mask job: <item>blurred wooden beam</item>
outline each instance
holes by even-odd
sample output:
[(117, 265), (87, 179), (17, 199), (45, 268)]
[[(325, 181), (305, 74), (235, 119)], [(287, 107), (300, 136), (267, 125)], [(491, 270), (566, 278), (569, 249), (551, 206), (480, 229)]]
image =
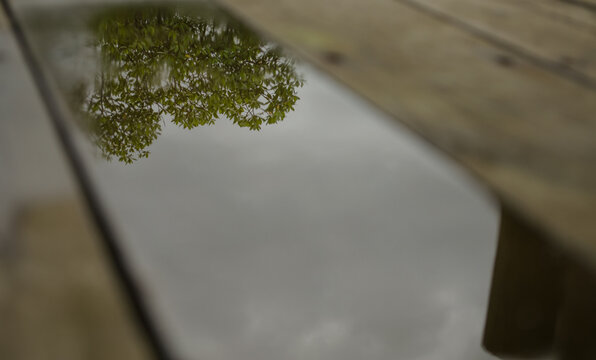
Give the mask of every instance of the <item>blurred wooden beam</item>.
[(587, 360), (596, 358), (596, 345), (594, 338), (596, 331), (596, 277), (594, 273), (545, 240), (541, 234), (504, 209), (502, 213), (502, 217), (483, 342), (486, 349), (494, 354), (508, 358), (530, 357), (554, 354), (556, 359), (565, 360)]
[(15, 360), (41, 359), (72, 360), (87, 359), (91, 360), (120, 359), (139, 360), (152, 358), (144, 341), (124, 302), (119, 288), (102, 250), (96, 234), (79, 199), (73, 199), (30, 205), (18, 216), (13, 231), (13, 250), (0, 256), (0, 317), (2, 321), (0, 328), (0, 358)]
[(484, 346), (489, 351), (500, 356), (538, 356), (550, 353), (553, 349), (559, 308), (562, 301), (564, 288), (562, 284), (563, 271), (560, 260), (554, 249), (531, 229), (522, 223), (504, 209), (501, 219), (501, 223), (484, 335)]

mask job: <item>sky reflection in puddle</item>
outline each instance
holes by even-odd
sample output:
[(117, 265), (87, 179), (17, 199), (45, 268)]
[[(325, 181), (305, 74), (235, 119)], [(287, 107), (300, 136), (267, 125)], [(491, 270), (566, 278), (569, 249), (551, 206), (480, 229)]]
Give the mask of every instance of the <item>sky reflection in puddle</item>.
[[(185, 358), (218, 359), (411, 359), (446, 360), (489, 359), (480, 346), (494, 252), (497, 218), (494, 208), (466, 178), (379, 113), (313, 69), (284, 58), (276, 48), (251, 35), (241, 35), (233, 30), (224, 48), (203, 54), (204, 46), (218, 47), (217, 42), (194, 44), (192, 39), (172, 56), (163, 53), (150, 60), (147, 49), (176, 46), (167, 31), (143, 29), (131, 31), (150, 35), (136, 55), (144, 59), (131, 67), (126, 53), (107, 44), (108, 62), (97, 62), (103, 47), (90, 37), (89, 21), (98, 13), (84, 8), (73, 25), (47, 13), (30, 30), (47, 65), (71, 104), (76, 104), (72, 129), (94, 180), (131, 259), (152, 291), (152, 302), (164, 321), (171, 341)], [(213, 20), (193, 17), (196, 12), (185, 10), (184, 15), (172, 15), (164, 22), (190, 21), (207, 28)], [(97, 83), (97, 64), (128, 74), (123, 80), (117, 76)], [(111, 10), (120, 21), (156, 23), (160, 15), (143, 20)], [(109, 37), (128, 39), (123, 25), (107, 31)], [(97, 116), (102, 106), (111, 106), (117, 117)], [(101, 86), (112, 88), (110, 100), (101, 99)], [(187, 56), (205, 56), (204, 63), (187, 62)], [(244, 66), (232, 63), (238, 57), (246, 60)]]

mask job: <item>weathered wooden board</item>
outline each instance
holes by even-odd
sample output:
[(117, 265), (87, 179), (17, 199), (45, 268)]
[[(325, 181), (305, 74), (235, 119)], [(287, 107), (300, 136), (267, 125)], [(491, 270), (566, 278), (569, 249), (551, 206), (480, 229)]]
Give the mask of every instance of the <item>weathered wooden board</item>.
[(553, 0), (528, 0), (526, 1), (514, 2), (517, 6), (529, 8), (534, 12), (534, 16), (542, 14), (554, 21), (565, 22), (573, 25), (587, 31), (594, 32), (596, 25), (596, 12), (587, 9), (583, 7), (579, 7), (569, 2)]
[[(566, 21), (560, 17), (554, 17), (543, 11), (540, 11), (539, 4), (545, 2), (504, 0), (498, 1), (468, 0), (406, 0), (420, 6), (427, 11), (445, 16), (456, 26), (462, 27), (490, 41), (503, 46), (525, 57), (536, 59), (545, 65), (553, 67), (557, 71), (579, 72), (572, 75), (586, 77), (585, 81), (589, 81), (592, 85), (596, 84), (596, 28), (586, 29), (589, 25), (596, 26), (596, 17), (592, 23), (587, 22), (585, 26), (578, 26), (577, 22)], [(569, 9), (570, 5), (560, 2), (552, 2), (550, 9), (558, 9), (560, 14)], [(590, 11), (582, 10), (583, 12), (592, 15)]]
[(17, 219), (15, 231), (16, 253), (11, 257), (0, 258), (0, 314), (3, 322), (0, 331), (0, 357), (8, 359), (139, 359), (152, 359), (151, 355), (125, 306), (96, 236), (80, 198), (36, 204), (25, 209)]
[[(468, 28), (454, 24), (452, 20), (425, 10), (412, 1), (328, 1), (222, 0), (225, 6), (257, 27), (287, 44), (353, 88), (477, 174), (498, 196), (504, 203), (540, 229), (596, 264), (596, 227), (593, 222), (596, 206), (596, 93), (591, 82), (546, 64), (536, 56), (523, 55), (511, 49), (512, 43), (500, 44), (489, 40)], [(575, 43), (572, 29), (543, 50), (541, 56), (555, 58), (565, 51), (557, 52), (557, 45), (566, 41)], [(583, 54), (592, 53), (589, 34), (580, 42), (585, 48)]]

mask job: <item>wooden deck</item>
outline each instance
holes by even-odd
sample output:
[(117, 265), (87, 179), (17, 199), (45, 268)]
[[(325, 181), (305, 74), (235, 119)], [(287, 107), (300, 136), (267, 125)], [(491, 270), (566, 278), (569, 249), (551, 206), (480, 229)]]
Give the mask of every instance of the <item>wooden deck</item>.
[(558, 1), (554, 0), (498, 1), (476, 0), (327, 0), (280, 1), (276, 0), (220, 0), (228, 9), (279, 41), (283, 42), (364, 96), (471, 171), (496, 195), (503, 205), (540, 232), (589, 262), (596, 265), (596, 54), (596, 2), (589, 0)]
[[(592, 343), (595, 290), (594, 279), (573, 261), (561, 260), (550, 245), (559, 245), (596, 270), (596, 35), (596, 0), (302, 0), (219, 0), (224, 6), (265, 33), (288, 46), (358, 92), (474, 174), (504, 204), (504, 217), (485, 334), (485, 346), (495, 354), (517, 354), (544, 350), (556, 344), (566, 359), (582, 358), (572, 351), (579, 349), (591, 359), (596, 352)], [(80, 237), (78, 231), (49, 233), (45, 225), (68, 219), (76, 222), (77, 205), (68, 202), (33, 211), (22, 221), (34, 230), (27, 238), (35, 247), (44, 234), (67, 240)], [(111, 311), (99, 330), (109, 329), (109, 321), (126, 323), (131, 320), (118, 307), (118, 299), (97, 297)], [(70, 263), (55, 260), (66, 255), (56, 252), (49, 259), (33, 257), (19, 269), (44, 261), (60, 276)], [(133, 342), (131, 347), (119, 346), (135, 358), (150, 358), (133, 328), (125, 328)], [(539, 313), (523, 331), (514, 332), (519, 322), (518, 314), (529, 308)], [(105, 273), (92, 291), (113, 293)], [(44, 285), (32, 278), (24, 278), (24, 286), (34, 288)], [(88, 323), (77, 323), (63, 331), (71, 331), (87, 327)], [(107, 331), (107, 340), (120, 345), (118, 336)], [(93, 263), (97, 271), (107, 265), (99, 261)], [(40, 313), (56, 311), (53, 307), (40, 308)], [(4, 310), (18, 303), (3, 301)], [(68, 284), (56, 290), (68, 295)], [(101, 259), (96, 250), (90, 252), (90, 258)], [(13, 351), (28, 354), (15, 343)], [(0, 31), (6, 31), (0, 11)], [(79, 302), (94, 309), (95, 302)], [(22, 325), (37, 328), (36, 321)], [(58, 312), (65, 319), (69, 314)]]

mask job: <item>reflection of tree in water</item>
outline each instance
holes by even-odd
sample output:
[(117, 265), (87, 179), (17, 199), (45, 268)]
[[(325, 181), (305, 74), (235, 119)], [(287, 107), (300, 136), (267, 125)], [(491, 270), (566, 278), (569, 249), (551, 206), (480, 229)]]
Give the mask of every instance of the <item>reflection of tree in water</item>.
[(278, 49), (266, 43), (237, 23), (219, 21), (216, 17), (207, 19), (183, 15), (172, 9), (150, 9), (144, 8), (118, 12), (102, 18), (97, 24), (96, 45), (103, 61), (91, 92), (85, 94), (83, 109), (90, 121), (91, 135), (107, 159), (115, 157), (124, 162), (130, 163), (149, 154), (147, 148), (161, 132), (163, 120), (168, 120), (187, 129), (212, 124), (220, 117), (228, 118), (237, 125), (258, 131), (263, 124), (274, 124), (282, 120), (298, 100), (297, 89), (304, 83), (295, 70), (292, 61), (283, 57)]

